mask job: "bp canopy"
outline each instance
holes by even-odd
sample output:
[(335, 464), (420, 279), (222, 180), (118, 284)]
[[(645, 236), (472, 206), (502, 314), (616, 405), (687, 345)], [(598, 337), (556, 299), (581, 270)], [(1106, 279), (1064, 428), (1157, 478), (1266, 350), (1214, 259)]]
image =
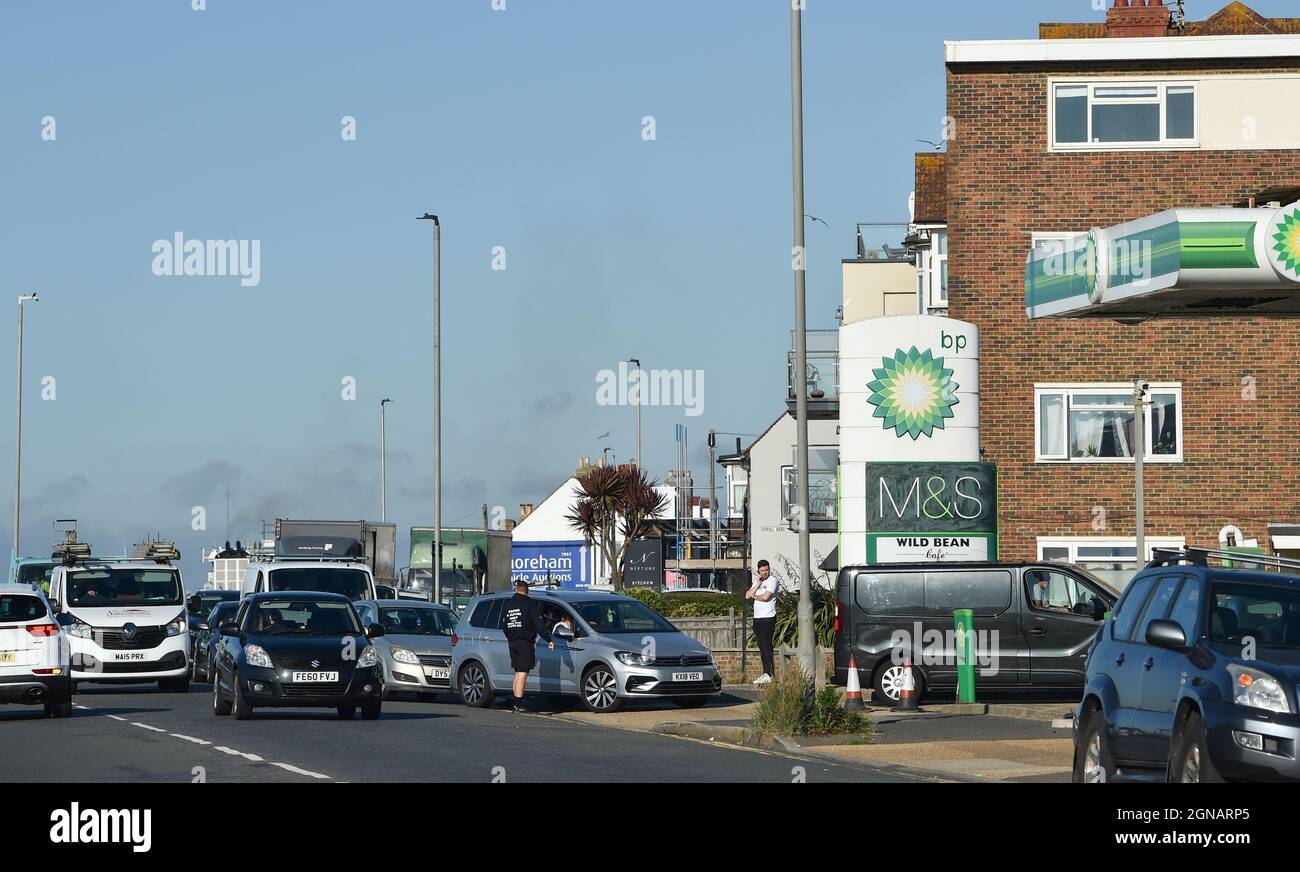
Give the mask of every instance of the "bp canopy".
[(1108, 228), (1094, 228), (1086, 234), (1056, 246), (1036, 246), (1027, 259), (1025, 282), (1026, 311), (1029, 318), (1106, 318), (1124, 321), (1163, 316), (1229, 315), (1300, 315), (1300, 202), (1281, 208), (1174, 209)]

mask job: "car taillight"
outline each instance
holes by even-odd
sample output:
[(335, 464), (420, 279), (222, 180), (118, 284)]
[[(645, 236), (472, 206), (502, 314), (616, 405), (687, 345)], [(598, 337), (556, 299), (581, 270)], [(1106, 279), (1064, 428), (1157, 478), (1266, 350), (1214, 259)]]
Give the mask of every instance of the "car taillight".
[(458, 642), (458, 635), (453, 632), (451, 639), (451, 645), (454, 647)]
[(57, 624), (34, 624), (25, 626), (27, 630), (32, 636), (41, 637), (50, 637), (58, 634), (59, 628)]
[(837, 635), (843, 631), (843, 606), (842, 602), (837, 600), (836, 605), (834, 621), (834, 631)]

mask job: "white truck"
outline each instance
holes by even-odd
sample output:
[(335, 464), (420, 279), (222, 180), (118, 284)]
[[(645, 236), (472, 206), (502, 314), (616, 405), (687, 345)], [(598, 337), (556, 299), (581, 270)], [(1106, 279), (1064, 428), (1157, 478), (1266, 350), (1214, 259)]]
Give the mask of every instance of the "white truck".
[(297, 521), (281, 519), (276, 521), (275, 552), (273, 557), (250, 562), (246, 570), (241, 590), (242, 596), (265, 591), (307, 591), (340, 593), (355, 601), (377, 599), (375, 576), (366, 558), (367, 526), (365, 522), (327, 521)]

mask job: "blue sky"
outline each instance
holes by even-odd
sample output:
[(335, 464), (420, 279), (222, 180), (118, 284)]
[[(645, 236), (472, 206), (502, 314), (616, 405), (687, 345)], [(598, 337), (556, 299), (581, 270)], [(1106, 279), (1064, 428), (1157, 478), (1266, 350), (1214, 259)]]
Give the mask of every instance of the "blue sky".
[[(477, 524), (481, 506), (541, 501), (583, 456), (634, 455), (635, 409), (596, 403), (597, 373), (635, 355), (649, 368), (703, 372), (703, 415), (649, 406), (643, 418), (644, 464), (660, 479), (674, 461), (673, 424), (688, 424), (697, 480), (706, 477), (706, 430), (758, 434), (781, 411), (792, 309), (788, 17), (784, 0), (509, 0), (500, 12), (487, 0), (280, 3), (212, 0), (199, 12), (186, 0), (4, 4), (0, 58), (0, 234), (0, 282), (10, 296), (39, 291), (27, 314), (23, 552), (45, 552), (53, 517), (78, 517), (84, 538), (112, 551), (156, 530), (180, 540), (191, 587), (202, 582), (198, 548), (225, 539), (225, 492), (230, 491), (231, 538), (252, 538), (273, 517), (378, 517), (378, 399), (389, 397), (389, 516), (401, 528), (433, 522), (431, 241), (426, 209), (443, 217), (444, 521)], [(809, 224), (808, 323), (830, 328), (840, 299), (839, 260), (854, 254), (854, 221), (905, 220), (915, 139), (939, 139), (944, 111), (943, 39), (1033, 38), (1038, 21), (1100, 21), (1091, 0), (1016, 0), (917, 4), (809, 0), (805, 20), (807, 211), (830, 225)], [(259, 240), (262, 280), (251, 288), (228, 276), (154, 276), (152, 244), (179, 231), (187, 238)], [(1, 531), (9, 539), (12, 476), (4, 475)], [(1188, 0), (1189, 17), (1202, 19), (1227, 1)], [(1261, 14), (1295, 14), (1287, 0), (1255, 0)], [(12, 320), (0, 333), (0, 360), (14, 360)], [(5, 419), (0, 456), (13, 458), (12, 419)], [(207, 508), (207, 531), (191, 530), (193, 507)], [(341, 139), (343, 116), (356, 118), (356, 141)], [(492, 270), (493, 247), (505, 248), (506, 270)], [(57, 139), (41, 139), (44, 117), (53, 116)], [(642, 139), (643, 117), (654, 116), (655, 140)], [(356, 379), (356, 400), (342, 399), (344, 378)], [(41, 399), (44, 378), (54, 377), (55, 398)], [(898, 242), (887, 229), (867, 240)]]

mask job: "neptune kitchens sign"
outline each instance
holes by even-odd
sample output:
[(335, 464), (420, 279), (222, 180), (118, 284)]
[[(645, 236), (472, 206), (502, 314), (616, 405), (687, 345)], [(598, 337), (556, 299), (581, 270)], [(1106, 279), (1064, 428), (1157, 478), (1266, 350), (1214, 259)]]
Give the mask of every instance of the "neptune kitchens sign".
[(934, 462), (866, 463), (867, 559), (871, 563), (994, 560), (997, 552), (997, 476), (994, 464), (974, 462)]

